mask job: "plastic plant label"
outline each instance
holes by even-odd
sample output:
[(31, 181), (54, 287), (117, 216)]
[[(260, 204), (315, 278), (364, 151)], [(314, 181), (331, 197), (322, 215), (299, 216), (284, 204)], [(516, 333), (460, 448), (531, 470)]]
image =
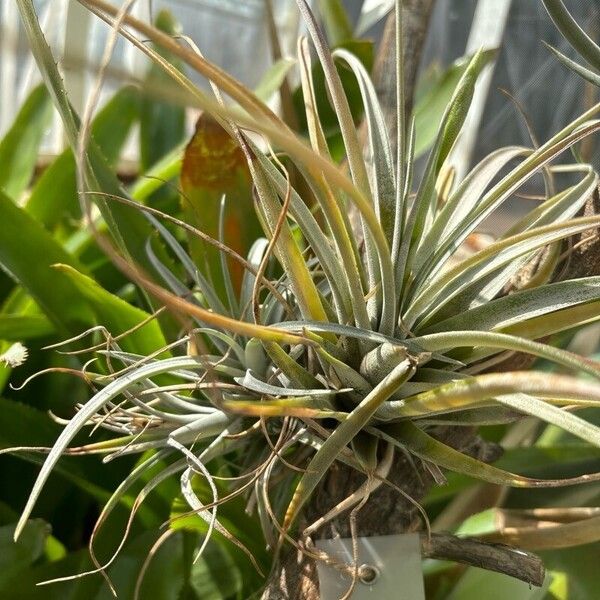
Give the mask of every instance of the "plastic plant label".
[[(362, 537), (358, 538), (358, 563), (361, 568), (362, 577), (358, 580), (351, 596), (352, 600), (380, 599), (409, 600), (425, 600), (423, 580), (420, 538), (418, 534), (399, 534), (401, 535)], [(339, 600), (348, 590), (351, 584), (351, 577), (317, 560), (321, 600)], [(352, 540), (345, 538), (316, 540), (317, 547), (339, 561), (349, 564), (353, 562)]]

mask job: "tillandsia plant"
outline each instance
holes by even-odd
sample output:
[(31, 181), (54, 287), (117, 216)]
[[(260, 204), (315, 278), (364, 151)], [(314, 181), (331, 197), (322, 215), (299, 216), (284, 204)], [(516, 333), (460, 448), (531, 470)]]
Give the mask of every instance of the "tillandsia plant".
[[(414, 126), (404, 107), (402, 10), (396, 1), (397, 148), (392, 149), (382, 110), (366, 68), (346, 49), (331, 51), (306, 1), (298, 0), (337, 117), (346, 153), (343, 165), (333, 162), (316, 106), (309, 39), (299, 39), (297, 60), (310, 139), (301, 138), (254, 94), (203, 57), (198, 50), (129, 15), (130, 1), (118, 9), (102, 0), (78, 0), (171, 76), (175, 91), (204, 113), (183, 161), (184, 221), (125, 194), (88, 133), (93, 97), (81, 121), (72, 109), (30, 0), (17, 0), (32, 50), (76, 152), (80, 199), (95, 237), (115, 264), (139, 287), (149, 312), (132, 308), (117, 337), (103, 318), (117, 302), (74, 264), (55, 267), (62, 278), (104, 307), (96, 326), (68, 344), (99, 333), (82, 374), (96, 392), (66, 425), (45, 459), (14, 534), (18, 539), (61, 456), (97, 452), (107, 460), (138, 453), (142, 458), (115, 491), (99, 517), (89, 544), (97, 571), (104, 572), (115, 558), (147, 496), (167, 480), (179, 478), (181, 492), (158, 546), (179, 528), (194, 527), (205, 533), (196, 555), (201, 556), (213, 534), (234, 543), (263, 575), (288, 541), (311, 559), (328, 560), (310, 542), (328, 522), (348, 518), (355, 537), (361, 510), (376, 493), (387, 487), (401, 498), (410, 495), (389, 476), (401, 458), (443, 483), (442, 468), (498, 485), (525, 488), (560, 487), (599, 481), (600, 473), (544, 480), (509, 472), (453, 447), (438, 434), (441, 426), (464, 427), (512, 423), (526, 415), (557, 426), (593, 446), (600, 446), (600, 428), (576, 414), (579, 409), (600, 406), (600, 364), (538, 340), (595, 321), (600, 314), (600, 277), (593, 274), (567, 280), (571, 250), (562, 243), (586, 238), (600, 226), (600, 215), (578, 216), (598, 188), (598, 175), (591, 166), (576, 161), (556, 166), (555, 159), (600, 128), (597, 104), (538, 148), (512, 147), (499, 149), (476, 165), (463, 181), (451, 183), (450, 152), (464, 124), (477, 78), (489, 56), (481, 51), (471, 57), (446, 110), (420, 180), (414, 182)], [(463, 257), (464, 244), (481, 222), (536, 174), (543, 173), (548, 197), (494, 242)], [(141, 485), (120, 545), (109, 561), (94, 559), (94, 539), (117, 505)], [(307, 509), (336, 465), (360, 475), (358, 487), (319, 514)], [(351, 113), (337, 67), (351, 70), (359, 85), (367, 124), (364, 145)], [(228, 506), (242, 500), (262, 530), (260, 541), (227, 515)], [(557, 374), (510, 367), (513, 354), (549, 360), (571, 374)], [(213, 95), (201, 91), (166, 56), (176, 57), (211, 82)], [(111, 439), (73, 447), (72, 440), (85, 426), (116, 433)], [(599, 539), (600, 527), (597, 516), (580, 525), (573, 544)], [(254, 240), (227, 224), (252, 226), (251, 205), (265, 235)], [(216, 165), (206, 158), (215, 139), (226, 160)], [(540, 585), (539, 568), (519, 576)], [(430, 544), (427, 516), (422, 513), (424, 545)], [(301, 586), (284, 597), (310, 597)], [(521, 553), (514, 553), (513, 576), (519, 573)], [(337, 565), (355, 576), (357, 565)], [(557, 183), (568, 176), (571, 183), (557, 190)], [(164, 320), (166, 307), (177, 319)]]

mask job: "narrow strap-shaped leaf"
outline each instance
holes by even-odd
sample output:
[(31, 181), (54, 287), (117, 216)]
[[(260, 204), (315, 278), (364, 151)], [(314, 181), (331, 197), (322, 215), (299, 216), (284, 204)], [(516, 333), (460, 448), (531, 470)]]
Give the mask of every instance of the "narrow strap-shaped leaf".
[(343, 49), (333, 51), (333, 57), (342, 59), (349, 65), (356, 77), (360, 87), (367, 123), (369, 138), (369, 158), (368, 162), (371, 166), (371, 188), (375, 205), (379, 219), (387, 239), (391, 241), (393, 237), (395, 214), (395, 183), (393, 158), (386, 124), (374, 86), (363, 64), (351, 53)]
[(509, 472), (462, 453), (430, 436), (414, 424), (409, 422), (405, 422), (384, 427), (381, 431), (383, 439), (398, 446), (423, 459), (455, 472), (498, 485), (520, 488), (555, 488), (600, 481), (600, 473), (579, 476), (562, 479), (551, 479), (547, 480), (527, 477)]
[[(326, 218), (336, 244), (339, 258), (338, 262), (342, 275), (341, 279), (334, 282), (334, 286), (342, 289), (351, 306), (351, 313), (357, 326), (364, 328), (371, 328), (370, 316), (365, 301), (365, 295), (361, 281), (365, 278), (360, 257), (353, 242), (354, 233), (350, 229), (342, 208), (336, 200), (335, 195), (331, 187), (324, 177), (313, 178), (309, 174), (307, 178)], [(349, 319), (337, 319), (343, 323)]]
[(591, 165), (573, 165), (573, 168), (565, 168), (563, 172), (580, 172), (584, 173), (581, 181), (549, 199), (531, 211), (523, 218), (515, 223), (502, 237), (507, 237), (534, 227), (564, 220), (575, 216), (589, 198), (598, 185), (599, 177)]
[(322, 386), (319, 381), (307, 370), (295, 360), (277, 344), (266, 342), (264, 345), (265, 350), (273, 362), (292, 383), (293, 385), (302, 386), (306, 389), (317, 389)]
[[(290, 213), (299, 225), (306, 240), (310, 244), (322, 267), (330, 284), (334, 299), (339, 307), (343, 314), (349, 314), (351, 304), (356, 306), (359, 301), (363, 306), (363, 310), (366, 316), (362, 291), (360, 287), (359, 300), (351, 300), (348, 289), (351, 284), (344, 275), (344, 271), (339, 259), (331, 247), (329, 239), (323, 232), (310, 210), (295, 189), (291, 187)], [(275, 187), (280, 197), (284, 197), (287, 192), (287, 183), (282, 173), (261, 153), (256, 148), (255, 153), (265, 172)], [(347, 265), (348, 258), (343, 258), (343, 262)], [(339, 207), (335, 207), (339, 213)]]
[(444, 115), (440, 129), (440, 133), (429, 156), (424, 175), (408, 217), (404, 234), (405, 238), (400, 251), (396, 274), (403, 282), (406, 277), (405, 271), (411, 267), (414, 253), (418, 244), (430, 225), (433, 218), (436, 201), (435, 185), (440, 168), (447, 157), (463, 125), (470, 106), (476, 81), (482, 69), (489, 59), (490, 53), (480, 51), (474, 55), (460, 80)]
[(559, 132), (545, 144), (536, 150), (496, 184), (479, 200), (475, 202), (474, 210), (464, 215), (448, 233), (444, 240), (437, 243), (434, 255), (430, 259), (430, 263), (434, 265), (445, 262), (485, 218), (496, 209), (530, 178), (560, 154), (577, 142), (600, 129), (600, 121), (590, 121), (589, 119), (600, 111), (600, 102), (586, 112), (582, 116)]
[(130, 304), (105, 290), (91, 278), (85, 275), (69, 265), (55, 265), (54, 268), (58, 271), (65, 274), (74, 284), (95, 314), (97, 322), (103, 325), (114, 336), (130, 330), (135, 329), (121, 340), (120, 345), (126, 350), (143, 354), (150, 354), (164, 347), (166, 342), (157, 320), (151, 318), (150, 314)]
[(496, 402), (555, 425), (596, 446), (600, 446), (600, 428), (571, 413), (561, 409), (535, 397), (537, 395), (582, 402), (586, 405), (600, 405), (600, 385), (586, 382), (570, 377), (532, 371), (519, 372), (491, 373), (468, 378), (433, 389), (402, 400), (389, 402), (381, 407), (377, 414), (383, 419), (390, 420), (453, 411), (474, 406), (486, 400), (492, 399)]
[(433, 334), (416, 338), (412, 340), (425, 350), (444, 352), (456, 348), (482, 346), (498, 350), (508, 350), (527, 353), (553, 362), (574, 370), (580, 370), (596, 378), (600, 378), (600, 362), (587, 359), (571, 352), (559, 349), (552, 346), (505, 334), (485, 331), (450, 331), (452, 332)]
[[(275, 247), (277, 256), (289, 278), (300, 308), (304, 317), (326, 322), (328, 319), (313, 280), (296, 241), (291, 232), (288, 224), (286, 221), (281, 228)], [(282, 207), (277, 195), (266, 175), (260, 162), (249, 154), (249, 164), (253, 179), (259, 199), (259, 203), (269, 231), (265, 232), (271, 237), (276, 226)]]
[(489, 331), (502, 329), (526, 320), (551, 313), (569, 307), (600, 299), (600, 276), (596, 276), (548, 284), (537, 288), (517, 292), (497, 299), (434, 324), (423, 329), (423, 334), (427, 334), (444, 331), (473, 330)]
[(430, 323), (447, 303), (478, 280), (490, 274), (511, 261), (546, 245), (596, 227), (600, 224), (600, 216), (575, 218), (564, 223), (557, 223), (539, 227), (493, 243), (442, 274), (427, 286), (423, 290), (406, 311), (404, 318), (409, 327), (426, 313), (426, 317), (421, 320), (423, 324)]
[(241, 386), (251, 391), (269, 396), (273, 396), (292, 397), (296, 396), (301, 397), (321, 396), (328, 397), (348, 390), (322, 389), (298, 389), (282, 387), (266, 383), (254, 376), (250, 370), (247, 370), (243, 378), (237, 377), (233, 379)]
[(561, 0), (542, 0), (543, 3), (550, 16), (559, 30), (567, 40), (582, 56), (587, 61), (595, 68), (600, 71), (600, 47), (583, 31), (570, 14)]
[(317, 352), (322, 361), (330, 366), (333, 371), (343, 385), (351, 390), (350, 396), (360, 401), (372, 391), (373, 387), (361, 374), (343, 361), (337, 358), (322, 348), (318, 348)]
[(561, 62), (571, 70), (580, 76), (585, 80), (600, 88), (600, 75), (595, 72), (572, 60), (550, 45), (546, 44), (546, 45)]
[(343, 420), (348, 414), (334, 410), (332, 405), (325, 397), (301, 396), (279, 399), (267, 399), (263, 400), (240, 398), (225, 393), (221, 405), (228, 413), (256, 417), (274, 418), (281, 417), (291, 417), (317, 419), (332, 419)]
[(354, 182), (359, 190), (368, 197), (370, 197), (370, 191), (367, 174), (357, 133), (347, 99), (338, 73), (336, 69), (326, 41), (306, 0), (297, 0), (297, 3), (315, 47), (324, 72), (327, 84), (338, 119), (346, 150), (348, 161)]
[[(296, 0), (315, 47), (324, 72), (327, 85), (338, 120), (353, 181), (358, 189), (372, 206), (372, 195), (362, 150), (347, 98), (326, 41), (306, 0)], [(382, 252), (389, 256), (389, 249), (384, 250), (372, 237), (374, 227), (381, 231), (379, 223), (367, 223), (362, 215), (365, 237), (365, 253), (369, 279), (369, 287), (375, 290), (380, 275), (384, 297), (387, 288), (387, 298), (383, 299), (384, 307), (381, 321), (386, 332), (391, 332), (393, 317), (392, 308), (389, 304), (394, 304), (394, 297), (389, 294), (395, 294), (393, 279), (388, 282), (384, 281), (387, 275), (377, 272), (385, 268), (381, 261), (387, 261), (387, 256), (382, 257)], [(377, 316), (373, 310), (372, 317)]]
[[(403, 340), (375, 332), (341, 324), (299, 321), (285, 321), (272, 326), (284, 330), (295, 331), (300, 332), (329, 333), (350, 338), (378, 344), (389, 343), (395, 346), (404, 345), (409, 351), (417, 355), (424, 350), (412, 342), (411, 338)], [(460, 362), (444, 356), (440, 354), (433, 354), (433, 358), (442, 362), (456, 366), (464, 366)]]
[[(553, 202), (546, 202), (512, 227), (500, 238), (503, 239), (534, 228), (555, 223), (564, 222), (576, 215), (589, 199), (598, 185), (598, 176), (590, 166), (575, 166), (563, 168), (568, 172), (582, 170), (587, 173), (580, 183), (567, 190)], [(463, 294), (464, 302), (459, 298), (456, 299), (456, 306), (463, 306), (467, 301), (471, 308), (484, 304), (495, 298), (528, 261), (530, 257), (523, 255), (519, 259), (510, 262), (495, 273), (493, 277), (483, 278), (469, 285), (467, 292)], [(534, 272), (523, 287), (534, 288), (549, 281), (555, 269), (562, 252), (562, 245), (560, 241), (550, 245), (548, 251), (543, 254)]]
[(287, 530), (294, 521), (299, 512), (340, 452), (367, 423), (379, 406), (384, 402), (413, 374), (415, 369), (414, 363), (411, 359), (407, 359), (399, 365), (365, 397), (359, 405), (333, 431), (310, 461), (295, 490), (285, 515), (283, 529)]
[[(419, 272), (428, 264), (427, 274), (432, 274), (443, 265), (436, 262), (435, 265), (428, 263), (436, 250), (448, 237), (451, 232), (463, 222), (465, 218), (474, 210), (481, 198), (482, 194), (501, 169), (511, 161), (518, 157), (527, 155), (531, 151), (526, 148), (513, 146), (496, 150), (486, 157), (476, 165), (450, 196), (440, 211), (436, 216), (431, 228), (421, 242), (413, 264), (414, 271)], [(423, 274), (418, 275), (422, 278)]]
[(126, 376), (115, 380), (105, 387), (86, 403), (63, 430), (49, 453), (35, 482), (27, 502), (15, 530), (15, 540), (19, 537), (53, 468), (79, 430), (83, 427), (94, 414), (114, 398), (134, 384), (147, 378), (181, 368), (190, 369), (203, 369), (201, 361), (191, 357), (178, 357), (167, 359), (143, 366)]
[(600, 300), (589, 302), (581, 303), (507, 326), (501, 329), (502, 332), (523, 337), (530, 339), (536, 339), (575, 328), (579, 326), (595, 322), (600, 319)]
[(298, 51), (302, 92), (304, 103), (304, 107), (310, 141), (315, 152), (325, 157), (330, 157), (330, 154), (326, 138), (319, 115), (314, 83), (312, 62), (310, 49), (307, 38), (302, 35), (298, 41)]
[(152, 214), (146, 214), (145, 216), (159, 233), (164, 241), (173, 252), (189, 276), (196, 285), (204, 297), (208, 307), (220, 314), (229, 314), (223, 304), (216, 294), (214, 289), (207, 280), (200, 272), (188, 254), (166, 227), (159, 222)]

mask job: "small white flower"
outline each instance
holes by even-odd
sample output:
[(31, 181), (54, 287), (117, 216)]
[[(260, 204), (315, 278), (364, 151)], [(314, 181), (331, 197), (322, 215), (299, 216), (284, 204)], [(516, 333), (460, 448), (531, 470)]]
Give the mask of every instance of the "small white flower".
[(0, 354), (0, 363), (12, 368), (18, 367), (24, 363), (28, 356), (28, 350), (22, 343), (16, 342), (9, 347), (4, 353)]

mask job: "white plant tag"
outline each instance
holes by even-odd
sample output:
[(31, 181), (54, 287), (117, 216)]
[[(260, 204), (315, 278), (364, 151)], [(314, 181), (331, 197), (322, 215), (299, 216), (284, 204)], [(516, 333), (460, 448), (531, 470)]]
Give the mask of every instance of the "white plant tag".
[[(352, 600), (392, 599), (397, 600), (425, 600), (424, 592), (420, 538), (418, 534), (401, 534), (388, 536), (358, 537), (358, 565), (367, 565), (373, 569), (367, 569), (373, 576), (372, 583), (357, 582), (351, 597)], [(317, 561), (321, 600), (339, 600), (348, 591), (352, 578), (321, 561)], [(317, 547), (339, 561), (349, 564), (353, 562), (352, 540), (345, 538), (316, 540)]]

